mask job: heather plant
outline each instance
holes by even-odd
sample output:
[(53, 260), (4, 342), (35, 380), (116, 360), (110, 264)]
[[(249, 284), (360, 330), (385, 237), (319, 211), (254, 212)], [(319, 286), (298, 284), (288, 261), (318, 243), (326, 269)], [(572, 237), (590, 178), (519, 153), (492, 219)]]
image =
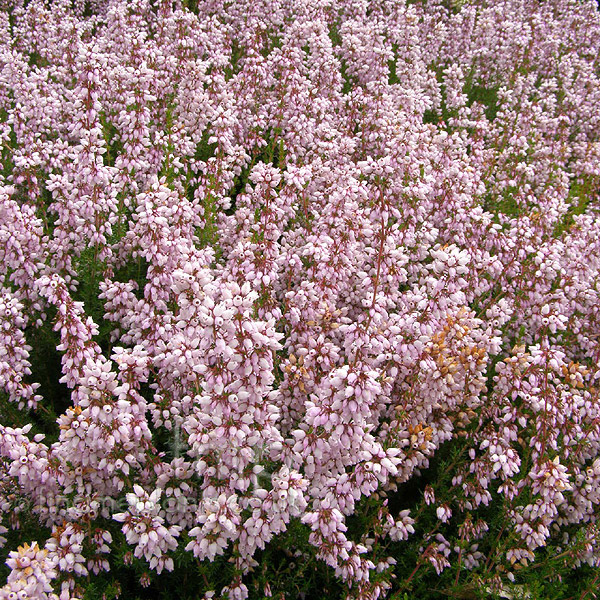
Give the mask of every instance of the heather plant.
[(0, 535), (5, 580), (0, 600), (107, 600), (117, 598), (299, 598), (595, 598), (600, 574), (600, 17), (591, 0), (241, 0), (169, 1), (161, 0), (2, 0), (0, 14)]

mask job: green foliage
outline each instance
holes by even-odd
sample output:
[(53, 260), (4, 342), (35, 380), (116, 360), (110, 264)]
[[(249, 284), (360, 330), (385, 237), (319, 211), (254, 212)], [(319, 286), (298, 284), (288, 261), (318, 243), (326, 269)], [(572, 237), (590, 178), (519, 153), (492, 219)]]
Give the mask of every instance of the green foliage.
[(394, 58), (388, 62), (389, 74), (388, 81), (389, 85), (400, 83), (398, 76), (397, 78), (396, 68), (398, 57), (398, 45), (393, 43), (393, 48)]
[(485, 113), (488, 120), (492, 121), (495, 119), (499, 109), (498, 100), (498, 96), (499, 86), (490, 87), (486, 87), (479, 85), (471, 85), (467, 84), (464, 91), (467, 95), (468, 99), (468, 106), (471, 106), (475, 101), (485, 106)]
[(328, 34), (334, 48), (341, 45), (341, 37), (339, 33), (339, 22), (335, 21), (330, 23), (328, 29)]
[(117, 128), (109, 121), (108, 117), (105, 113), (101, 113), (99, 117), (102, 128), (103, 135), (106, 143), (106, 147), (107, 151), (104, 156), (104, 164), (108, 166), (114, 166), (116, 157), (123, 153), (123, 144), (119, 137)]
[(198, 12), (198, 4), (199, 0), (184, 0), (183, 5), (186, 9), (195, 14), (199, 13)]
[(230, 63), (224, 68), (225, 79), (228, 81), (236, 74), (239, 72), (239, 63), (240, 59), (244, 56), (244, 51), (242, 47), (236, 42), (238, 41), (234, 39), (232, 42), (231, 51), (232, 51)]
[(500, 213), (512, 217), (517, 217), (520, 213), (519, 205), (515, 197), (517, 191), (517, 187), (507, 187), (500, 196), (490, 192), (485, 195), (483, 206), (484, 210), (488, 211), (496, 215)]
[(570, 230), (573, 226), (575, 222), (574, 217), (585, 213), (595, 193), (598, 194), (599, 185), (598, 178), (590, 177), (586, 177), (580, 180), (572, 180), (567, 201), (570, 206), (568, 211), (556, 226), (554, 232), (554, 237), (559, 237), (565, 232)]

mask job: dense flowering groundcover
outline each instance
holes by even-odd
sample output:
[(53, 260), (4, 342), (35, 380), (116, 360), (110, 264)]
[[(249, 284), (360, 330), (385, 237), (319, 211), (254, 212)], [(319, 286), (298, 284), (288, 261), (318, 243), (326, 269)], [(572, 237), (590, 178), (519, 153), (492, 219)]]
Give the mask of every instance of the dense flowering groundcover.
[(223, 598), (362, 598), (486, 597), (591, 598), (600, 580), (600, 80), (600, 17), (593, 2), (581, 0), (418, 0), (208, 0), (196, 2), (3, 0), (0, 4), (0, 510), (5, 582), (0, 599)]

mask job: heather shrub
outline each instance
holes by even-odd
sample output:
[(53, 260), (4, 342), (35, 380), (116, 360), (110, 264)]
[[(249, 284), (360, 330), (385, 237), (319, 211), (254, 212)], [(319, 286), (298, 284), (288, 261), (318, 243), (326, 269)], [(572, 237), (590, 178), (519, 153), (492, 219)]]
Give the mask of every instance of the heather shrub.
[(594, 598), (600, 571), (600, 215), (600, 15), (589, 0), (371, 0), (213, 0), (178, 2), (139, 0), (2, 0), (0, 22), (0, 542), (5, 580), (0, 599), (107, 600), (117, 598), (299, 598)]

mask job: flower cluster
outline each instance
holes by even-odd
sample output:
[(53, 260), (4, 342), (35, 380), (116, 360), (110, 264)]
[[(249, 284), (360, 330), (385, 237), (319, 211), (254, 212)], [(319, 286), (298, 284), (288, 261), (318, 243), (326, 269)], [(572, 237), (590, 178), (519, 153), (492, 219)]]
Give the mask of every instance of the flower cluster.
[(58, 557), (48, 548), (41, 549), (35, 541), (33, 544), (20, 546), (17, 551), (10, 552), (7, 564), (11, 570), (7, 583), (0, 591), (0, 599), (5, 600), (26, 600), (30, 599), (51, 600), (78, 600), (78, 598), (70, 594), (68, 586), (63, 586), (60, 595), (55, 594), (51, 583), (57, 576), (57, 569)]
[(173, 559), (164, 555), (178, 546), (175, 538), (179, 536), (180, 526), (165, 527), (163, 518), (159, 516), (160, 506), (159, 501), (162, 490), (157, 489), (149, 495), (138, 485), (134, 485), (134, 492), (126, 494), (129, 510), (125, 513), (119, 513), (113, 514), (113, 519), (123, 523), (123, 531), (129, 544), (135, 545), (134, 557), (143, 557), (149, 562), (150, 568), (155, 569), (159, 573), (165, 568), (173, 571)]
[[(592, 0), (372, 0), (90, 0), (4, 0), (0, 7), (0, 542), (6, 543), (10, 573), (0, 598), (70, 598), (84, 594), (93, 573), (106, 596), (117, 593), (129, 567), (152, 593), (193, 564), (189, 597), (300, 597), (313, 574), (350, 597), (368, 600), (418, 589), (419, 580), (435, 573), (442, 589), (462, 584), (497, 588), (524, 577), (532, 563), (564, 569), (600, 567), (600, 65), (600, 16)], [(11, 549), (33, 529), (48, 542)]]

